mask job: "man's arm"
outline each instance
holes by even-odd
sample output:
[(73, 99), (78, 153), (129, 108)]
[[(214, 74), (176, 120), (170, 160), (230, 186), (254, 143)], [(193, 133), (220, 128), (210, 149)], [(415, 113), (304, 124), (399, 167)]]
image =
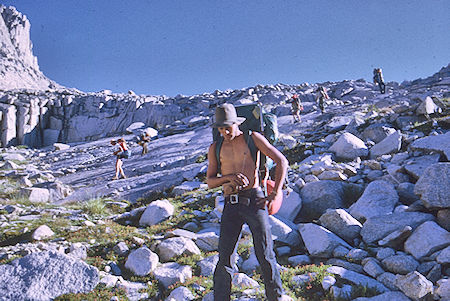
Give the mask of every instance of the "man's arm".
[(208, 159), (207, 180), (208, 188), (213, 188), (229, 183), (232, 187), (240, 186), (244, 187), (248, 186), (249, 182), (247, 177), (241, 173), (225, 175), (220, 177), (217, 176), (218, 170), (218, 164), (216, 156), (216, 141), (209, 148), (208, 155)]
[(288, 161), (283, 154), (279, 151), (272, 145), (270, 144), (264, 136), (257, 132), (253, 132), (252, 134), (256, 147), (263, 153), (267, 156), (271, 158), (276, 164), (275, 185), (273, 192), (272, 191), (273, 196), (269, 196), (269, 202), (275, 198), (277, 194), (282, 193), (282, 187), (287, 173)]

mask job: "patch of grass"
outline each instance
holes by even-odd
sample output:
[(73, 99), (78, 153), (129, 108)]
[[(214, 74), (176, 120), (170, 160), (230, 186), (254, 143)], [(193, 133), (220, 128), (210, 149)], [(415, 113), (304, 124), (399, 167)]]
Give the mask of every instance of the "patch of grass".
[(191, 255), (183, 255), (179, 256), (173, 260), (170, 260), (176, 262), (181, 265), (186, 265), (191, 267), (194, 275), (200, 275), (201, 270), (199, 266), (198, 265), (198, 261), (202, 260), (205, 257), (201, 254), (195, 254)]
[(201, 155), (199, 155), (196, 159), (195, 163), (202, 163), (206, 161), (207, 159), (207, 155), (205, 154)]
[(2, 228), (2, 232), (0, 234), (0, 245), (13, 245), (23, 240), (29, 240), (31, 232), (37, 228), (42, 225), (47, 225), (55, 232), (54, 236), (42, 241), (50, 240), (56, 237), (65, 235), (67, 231), (67, 228), (71, 226), (71, 221), (67, 219), (62, 216), (58, 217), (48, 214), (43, 214), (37, 219), (33, 220), (29, 220), (23, 221), (19, 220), (13, 223), (6, 227)]
[(27, 160), (23, 160), (11, 159), (13, 160), (9, 160), (18, 165), (25, 165), (29, 163)]
[(0, 261), (0, 265), (5, 264), (7, 264), (11, 262), (16, 259), (23, 257), (19, 255), (12, 255), (11, 257), (2, 259)]
[[(281, 272), (281, 277), (284, 288), (286, 292), (297, 300), (314, 301), (318, 301), (333, 300), (329, 292), (324, 291), (321, 284), (325, 276), (332, 275), (325, 270), (331, 265), (307, 265), (303, 266), (299, 266), (292, 268), (287, 268), (287, 270)], [(316, 273), (316, 277), (311, 281), (299, 286), (299, 285), (292, 281), (292, 277), (298, 275), (307, 274), (311, 273)]]
[(105, 203), (105, 199), (101, 198), (94, 198), (96, 199), (91, 199), (82, 204), (81, 208), (86, 214), (94, 216), (106, 216), (110, 214), (111, 214), (111, 212), (107, 207)]
[(312, 150), (314, 146), (300, 143), (298, 145), (291, 149), (283, 150), (283, 153), (288, 160), (290, 165), (295, 169), (295, 164), (293, 163), (300, 162), (309, 156), (310, 155), (306, 155), (303, 153), (307, 150)]
[(71, 232), (64, 235), (65, 239), (70, 242), (84, 242), (94, 240), (97, 245), (107, 245), (113, 242), (131, 240), (133, 236), (140, 236), (135, 227), (130, 226), (126, 226), (115, 223), (111, 221), (107, 221), (102, 225), (97, 225), (93, 227), (84, 227), (77, 231)]
[(18, 149), (26, 149), (30, 148), (26, 145), (19, 145), (15, 147)]
[(212, 276), (207, 277), (203, 276), (194, 276), (183, 283), (178, 282), (170, 286), (169, 286), (168, 290), (164, 292), (164, 298), (170, 295), (171, 291), (172, 291), (178, 287), (183, 286), (188, 288), (193, 294), (197, 298), (194, 300), (202, 300), (203, 297), (213, 290), (213, 281)]
[(361, 297), (372, 297), (377, 295), (381, 293), (375, 288), (371, 288), (366, 286), (360, 285), (352, 286), (352, 290), (350, 294), (350, 299), (352, 300)]
[(88, 293), (72, 293), (63, 295), (56, 298), (53, 300), (62, 301), (81, 301), (79, 300), (88, 301), (109, 300), (114, 296), (118, 297), (118, 300), (123, 301), (128, 300), (125, 290), (118, 288), (108, 288), (101, 284), (95, 288), (95, 289)]

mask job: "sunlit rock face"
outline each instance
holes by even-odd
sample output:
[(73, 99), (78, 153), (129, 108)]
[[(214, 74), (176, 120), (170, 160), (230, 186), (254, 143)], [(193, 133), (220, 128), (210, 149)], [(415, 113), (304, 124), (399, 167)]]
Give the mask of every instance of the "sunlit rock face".
[(59, 87), (56, 83), (47, 78), (40, 70), (38, 64), (37, 59), (32, 52), (32, 44), (30, 38), (30, 23), (26, 16), (17, 11), (14, 7), (7, 7), (0, 4), (0, 89), (4, 90), (19, 89), (33, 89), (46, 90)]

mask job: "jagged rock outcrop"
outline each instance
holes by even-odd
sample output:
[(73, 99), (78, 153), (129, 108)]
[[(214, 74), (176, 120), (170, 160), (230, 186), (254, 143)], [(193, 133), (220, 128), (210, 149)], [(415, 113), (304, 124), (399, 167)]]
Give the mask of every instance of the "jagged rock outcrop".
[(7, 7), (0, 4), (0, 90), (25, 89), (47, 90), (62, 87), (47, 78), (40, 70), (37, 62), (37, 58), (32, 54), (32, 44), (30, 38), (30, 23), (26, 16), (19, 12), (13, 7)]

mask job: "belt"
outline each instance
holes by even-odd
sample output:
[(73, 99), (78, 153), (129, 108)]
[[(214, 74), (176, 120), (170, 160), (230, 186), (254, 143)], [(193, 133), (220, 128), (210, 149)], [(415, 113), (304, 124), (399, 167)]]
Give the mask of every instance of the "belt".
[(233, 194), (225, 196), (225, 202), (227, 202), (231, 204), (242, 204), (248, 206), (251, 204), (251, 199), (255, 199), (256, 193), (260, 188), (253, 188), (248, 190), (242, 191), (236, 194)]

